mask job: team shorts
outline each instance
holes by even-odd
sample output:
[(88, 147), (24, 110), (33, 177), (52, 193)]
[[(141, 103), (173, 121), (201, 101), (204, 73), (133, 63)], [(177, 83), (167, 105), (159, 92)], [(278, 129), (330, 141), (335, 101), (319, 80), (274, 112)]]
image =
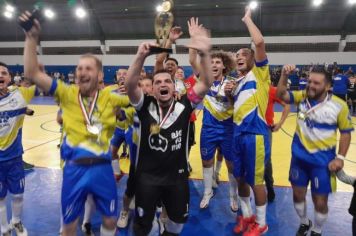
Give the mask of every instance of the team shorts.
[(22, 157), (21, 156), (10, 160), (0, 162), (0, 198), (5, 198), (7, 194), (8, 191), (13, 194), (20, 194), (24, 193), (25, 181), (24, 170), (22, 161)]
[(235, 155), (234, 162), (234, 169), (233, 173), (235, 177), (242, 178), (251, 186), (262, 185), (264, 182), (265, 167), (270, 158), (270, 154), (271, 150), (269, 142), (270, 142), (268, 135), (261, 135), (246, 133), (234, 135), (233, 142), (233, 154)]
[(212, 127), (203, 126), (201, 130), (200, 147), (201, 156), (202, 160), (210, 160), (214, 158), (215, 152), (217, 148), (220, 148), (222, 154), (227, 161), (233, 161), (232, 149), (233, 129), (234, 128), (219, 129)]
[(320, 194), (322, 195), (326, 195), (330, 193), (336, 189), (336, 180), (335, 175), (331, 175), (330, 170), (329, 172), (328, 166), (317, 166), (299, 159), (295, 157), (292, 157), (289, 176), (289, 180), (293, 186), (303, 187), (307, 187), (310, 181), (311, 185), (311, 189), (312, 193)]
[(105, 217), (116, 217), (118, 212), (117, 205), (118, 207), (116, 184), (112, 167), (110, 162), (91, 165), (80, 165), (67, 162), (64, 167), (63, 172), (62, 195), (61, 193), (62, 213), (64, 224), (69, 224), (78, 218), (83, 210), (86, 199), (88, 194), (92, 194), (97, 208)]

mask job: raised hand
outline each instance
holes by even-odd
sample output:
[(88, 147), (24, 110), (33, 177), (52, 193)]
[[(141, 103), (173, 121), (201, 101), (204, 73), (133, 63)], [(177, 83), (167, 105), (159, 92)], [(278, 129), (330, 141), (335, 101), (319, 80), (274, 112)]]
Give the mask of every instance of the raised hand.
[(292, 72), (296, 70), (296, 66), (294, 65), (284, 65), (282, 69), (282, 75), (286, 75), (287, 76), (291, 74)]
[(187, 23), (188, 24), (188, 28), (190, 37), (194, 36), (194, 32), (195, 33), (197, 28), (199, 28), (203, 27), (202, 23), (201, 25), (199, 25), (198, 20), (198, 18), (196, 18), (192, 17)]
[(242, 19), (243, 23), (244, 22), (248, 19), (251, 19), (252, 13), (251, 9), (248, 5), (245, 9), (245, 14), (243, 18)]
[(145, 58), (150, 55), (150, 47), (153, 46), (158, 46), (154, 43), (148, 42), (143, 42), (145, 43), (141, 43), (138, 49), (137, 54), (138, 55)]
[(226, 95), (227, 96), (231, 96), (237, 85), (235, 81), (229, 81), (225, 84), (224, 91)]
[(177, 39), (181, 38), (180, 37), (183, 33), (181, 27), (177, 26), (173, 27), (172, 27), (169, 34), (169, 39), (173, 44)]
[(195, 49), (201, 52), (208, 53), (211, 48), (211, 42), (210, 33), (208, 30), (201, 26), (197, 27), (193, 27), (189, 30), (191, 30), (191, 35), (190, 42), (186, 46), (189, 48)]
[[(39, 21), (36, 19), (34, 19), (34, 23), (32, 27), (29, 31), (24, 31), (26, 36), (27, 37), (34, 38), (38, 38), (40, 34), (41, 28)], [(19, 16), (19, 21), (21, 22), (25, 22), (30, 20), (31, 14), (30, 12), (26, 11)]]

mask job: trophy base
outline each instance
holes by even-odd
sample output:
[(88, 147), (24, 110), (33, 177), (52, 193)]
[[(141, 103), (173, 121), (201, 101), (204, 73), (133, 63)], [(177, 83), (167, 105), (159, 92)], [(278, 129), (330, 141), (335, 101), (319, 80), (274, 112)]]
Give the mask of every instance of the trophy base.
[(155, 46), (151, 46), (150, 49), (150, 54), (154, 54), (167, 53), (171, 54), (173, 53), (173, 49), (169, 48), (164, 48)]

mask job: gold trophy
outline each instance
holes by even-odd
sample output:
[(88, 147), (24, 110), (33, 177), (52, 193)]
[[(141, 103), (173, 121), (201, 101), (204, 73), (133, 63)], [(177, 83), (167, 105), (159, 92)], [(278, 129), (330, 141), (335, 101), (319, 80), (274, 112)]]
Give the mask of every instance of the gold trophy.
[(158, 7), (160, 8), (156, 16), (155, 21), (155, 32), (157, 43), (160, 47), (151, 47), (151, 53), (160, 53), (164, 52), (169, 53), (173, 53), (173, 49), (165, 48), (166, 43), (169, 37), (170, 31), (173, 25), (174, 19), (174, 17), (171, 11), (173, 7), (173, 0), (163, 0), (163, 3)]

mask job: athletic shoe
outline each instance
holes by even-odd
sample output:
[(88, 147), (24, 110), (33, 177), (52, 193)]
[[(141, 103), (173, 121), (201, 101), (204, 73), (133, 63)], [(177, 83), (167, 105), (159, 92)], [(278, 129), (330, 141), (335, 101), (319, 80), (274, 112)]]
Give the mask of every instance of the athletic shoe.
[(265, 225), (261, 227), (260, 226), (258, 223), (254, 222), (254, 223), (249, 225), (248, 229), (243, 234), (243, 236), (259, 236), (265, 234), (268, 230), (268, 225)]
[(238, 210), (239, 209), (238, 204), (238, 199), (237, 195), (233, 196), (230, 196), (230, 207), (231, 211), (236, 213)]
[(22, 223), (21, 221), (17, 223), (12, 223), (12, 227), (15, 231), (17, 236), (27, 236), (28, 234), (26, 229)]
[(208, 207), (210, 200), (214, 195), (214, 191), (212, 191), (208, 194), (204, 194), (203, 198), (200, 203), (200, 209), (204, 209)]
[(310, 236), (320, 236), (323, 234), (319, 233), (316, 232), (312, 231), (311, 231), (311, 232)]
[(256, 217), (257, 216), (253, 215), (250, 217), (245, 218), (242, 216), (238, 216), (237, 219), (237, 225), (233, 228), (234, 233), (239, 234), (247, 230), (250, 224), (254, 224), (255, 222)]
[(0, 234), (3, 236), (11, 236), (11, 232), (10, 228), (7, 232)]
[(81, 228), (82, 228), (82, 232), (83, 232), (85, 236), (95, 236), (93, 231), (92, 230), (91, 223), (89, 222), (85, 223), (84, 223)]
[(127, 211), (122, 210), (121, 212), (120, 210), (120, 215), (118, 220), (117, 223), (117, 227), (122, 228), (126, 228), (128, 224), (129, 212)]
[(311, 220), (308, 219), (309, 223), (308, 225), (306, 224), (300, 224), (298, 231), (297, 230), (296, 236), (306, 236), (311, 228), (312, 227), (312, 223)]
[(158, 220), (159, 228), (159, 230), (160, 234), (158, 235), (162, 235), (164, 233), (165, 229), (164, 224), (165, 224), (162, 220), (160, 216), (157, 220)]

